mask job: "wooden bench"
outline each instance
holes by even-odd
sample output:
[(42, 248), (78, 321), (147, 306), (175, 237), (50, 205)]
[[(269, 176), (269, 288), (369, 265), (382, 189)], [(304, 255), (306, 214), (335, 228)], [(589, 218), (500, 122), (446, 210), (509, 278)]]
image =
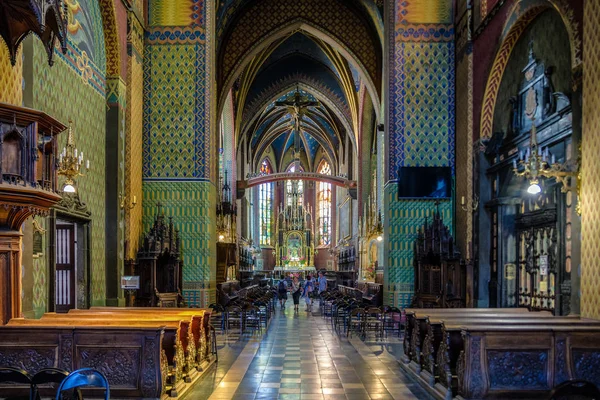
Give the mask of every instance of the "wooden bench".
[(493, 398), (497, 399), (516, 398), (547, 398), (552, 388), (559, 384), (572, 379), (583, 379), (600, 386), (600, 327), (576, 323), (568, 325), (557, 325), (550, 323), (546, 325), (524, 326), (506, 325), (467, 325), (462, 327), (462, 339), (464, 350), (460, 353), (456, 368), (458, 395), (465, 399)]
[(163, 379), (162, 386), (165, 393), (169, 393), (170, 397), (177, 397), (184, 387), (186, 382), (190, 382), (196, 376), (195, 361), (191, 357), (194, 351), (188, 340), (189, 321), (162, 321), (140, 320), (122, 320), (117, 318), (107, 319), (98, 318), (92, 319), (66, 318), (31, 319), (13, 318), (8, 322), (7, 326), (37, 327), (77, 327), (96, 328), (100, 329), (106, 327), (150, 328), (160, 327), (164, 332), (161, 350), (160, 368), (162, 369), (161, 378)]
[[(125, 327), (117, 326), (53, 326), (35, 325), (31, 326), (13, 324), (0, 327), (0, 365), (16, 366), (34, 374), (44, 368), (52, 367), (72, 371), (85, 367), (91, 367), (99, 370), (106, 375), (110, 384), (112, 398), (133, 398), (160, 399), (163, 392), (166, 371), (162, 370), (161, 353), (164, 331), (164, 327), (148, 326)], [(101, 397), (101, 391), (90, 389), (92, 397)], [(2, 395), (9, 395), (8, 390), (2, 389)]]
[[(213, 342), (213, 337), (214, 329), (210, 323), (211, 309), (191, 308), (169, 308), (147, 307), (92, 307), (88, 310), (96, 312), (120, 313), (135, 312), (141, 315), (148, 315), (152, 314), (161, 316), (168, 315), (177, 315), (186, 316), (203, 315), (203, 320), (202, 325), (204, 329), (204, 341), (198, 347), (203, 358), (206, 362), (210, 362), (211, 353), (211, 349), (216, 348)], [(70, 312), (78, 312), (81, 310), (72, 310)]]
[(558, 326), (595, 326), (600, 327), (600, 321), (590, 320), (581, 320), (569, 317), (565, 318), (548, 317), (548, 318), (527, 319), (521, 318), (505, 318), (459, 319), (450, 319), (438, 320), (428, 319), (427, 323), (426, 334), (420, 359), (422, 369), (419, 374), (432, 386), (437, 382), (443, 387), (442, 392), (448, 391), (456, 395), (456, 364), (460, 353), (463, 349), (462, 336), (462, 327), (466, 325), (470, 326), (477, 325), (497, 325), (504, 324), (508, 326), (541, 326), (551, 324)]
[(404, 354), (402, 358), (403, 362), (408, 363), (412, 360), (418, 363), (416, 356), (417, 353), (416, 348), (420, 348), (422, 340), (417, 343), (413, 338), (420, 338), (420, 331), (414, 332), (417, 317), (423, 317), (450, 316), (455, 315), (462, 318), (478, 316), (480, 318), (493, 318), (500, 315), (514, 315), (517, 317), (522, 314), (526, 316), (535, 315), (550, 317), (552, 314), (548, 312), (539, 312), (533, 313), (525, 308), (476, 309), (472, 308), (466, 309), (405, 309), (406, 319), (403, 346), (404, 350)]
[[(210, 353), (209, 345), (211, 341), (209, 317), (210, 313), (199, 311), (191, 313), (187, 312), (182, 314), (170, 313), (159, 314), (154, 312), (148, 313), (143, 313), (127, 308), (117, 311), (76, 310), (70, 310), (68, 314), (57, 314), (47, 313), (41, 318), (58, 318), (62, 315), (72, 316), (74, 318), (110, 318), (129, 319), (136, 320), (140, 319), (158, 321), (167, 321), (186, 320), (190, 321), (191, 329), (190, 333), (193, 337), (194, 348), (197, 358), (197, 366), (200, 370), (204, 368), (203, 364), (209, 362)], [(204, 328), (207, 324), (209, 329)]]

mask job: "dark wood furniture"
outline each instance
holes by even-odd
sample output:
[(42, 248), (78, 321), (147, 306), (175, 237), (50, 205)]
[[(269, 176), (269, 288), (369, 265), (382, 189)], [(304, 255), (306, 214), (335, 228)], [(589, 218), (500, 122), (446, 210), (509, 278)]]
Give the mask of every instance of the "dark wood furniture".
[(10, 318), (19, 316), (21, 312), (21, 228), (24, 221), (32, 215), (48, 215), (49, 209), (61, 199), (57, 189), (56, 162), (56, 143), (55, 136), (66, 128), (62, 123), (41, 112), (26, 108), (0, 103), (0, 204), (0, 229), (3, 233), (0, 237), (0, 289), (0, 324), (6, 323)]
[(367, 306), (379, 307), (383, 305), (383, 285), (378, 283), (368, 282), (361, 282), (357, 284), (357, 289), (362, 293), (361, 297), (364, 304)]
[[(165, 374), (161, 370), (161, 353), (164, 328), (159, 326), (140, 326), (136, 327), (116, 326), (46, 326), (39, 324), (34, 326), (12, 325), (0, 327), (0, 365), (20, 365), (31, 375), (42, 369), (52, 367), (72, 371), (84, 367), (93, 367), (103, 372), (108, 378), (113, 396), (121, 398), (149, 398), (160, 399), (162, 392), (162, 378)], [(4, 387), (1, 393), (6, 394)]]
[(455, 397), (466, 399), (547, 398), (553, 387), (571, 379), (583, 379), (598, 385), (600, 380), (596, 372), (600, 365), (600, 321), (570, 317), (554, 318), (550, 312), (530, 312), (526, 308), (505, 309), (448, 309), (444, 310), (424, 309), (408, 309), (406, 313), (405, 354), (400, 363), (432, 394), (439, 399), (451, 399)]
[(411, 307), (430, 308), (448, 308), (465, 307), (467, 302), (467, 270), (465, 262), (461, 260), (459, 252), (455, 249), (453, 239), (447, 226), (445, 225), (438, 209), (433, 215), (431, 223), (427, 218), (414, 243), (414, 295)]
[(354, 286), (357, 277), (356, 262), (356, 250), (354, 246), (351, 246), (339, 251), (337, 263), (338, 267), (337, 276), (339, 285), (348, 286)]
[(140, 288), (136, 291), (135, 306), (141, 306), (178, 307), (183, 305), (183, 298), (181, 294), (183, 262), (181, 256), (181, 241), (178, 230), (174, 226), (171, 216), (167, 222), (159, 202), (153, 225), (143, 239), (142, 246), (138, 252), (133, 275), (140, 276)]
[(239, 297), (239, 293), (241, 289), (239, 281), (229, 281), (217, 285), (217, 303), (226, 308), (231, 302), (235, 302)]
[[(506, 132), (496, 132), (486, 145), (484, 162), (490, 166), (486, 171), (488, 179), (482, 180), (481, 193), (490, 193), (492, 197), (484, 206), (489, 217), (490, 231), (480, 233), (489, 246), (479, 247), (483, 254), (489, 254), (489, 265), (481, 269), (479, 286), (488, 282), (490, 307), (528, 307), (534, 310), (550, 310), (556, 315), (568, 315), (571, 310), (573, 291), (577, 291), (579, 286), (572, 283), (571, 268), (565, 267), (572, 260), (575, 240), (565, 233), (570, 225), (577, 220), (576, 203), (568, 200), (565, 187), (554, 179), (538, 176), (542, 191), (537, 196), (526, 193), (531, 180), (515, 175), (513, 164), (526, 158), (530, 148), (532, 133), (536, 136), (537, 148), (549, 163), (563, 164), (568, 169), (574, 169), (576, 151), (571, 150), (577, 141), (573, 141), (573, 110), (569, 95), (554, 91), (552, 80), (552, 67), (537, 59), (531, 45), (527, 62), (523, 67), (518, 89), (511, 101), (511, 123)], [(517, 163), (519, 170), (524, 171), (523, 163)]]
[[(210, 311), (202, 309), (129, 308), (108, 307), (98, 307), (88, 310), (72, 310), (67, 314), (46, 313), (40, 320), (21, 319), (12, 319), (6, 328), (30, 328), (29, 336), (44, 335), (46, 329), (94, 330), (99, 342), (93, 352), (87, 353), (85, 346), (71, 342), (72, 354), (65, 354), (71, 364), (58, 358), (58, 363), (49, 366), (72, 370), (84, 367), (93, 367), (104, 373), (109, 379), (113, 396), (121, 398), (163, 398), (167, 396), (176, 397), (182, 395), (214, 361), (214, 331), (210, 324)], [(35, 363), (35, 356), (28, 365), (14, 356), (14, 352), (2, 359), (5, 350), (2, 346), (17, 347), (24, 353), (23, 358), (35, 355), (36, 337), (28, 337), (23, 339), (27, 344), (10, 342), (9, 336), (0, 327), (0, 337), (9, 339), (9, 342), (0, 344), (0, 362), (15, 362), (19, 365), (24, 365), (26, 370), (36, 372), (40, 366)], [(160, 354), (159, 363), (149, 359), (148, 353), (141, 352), (128, 335), (135, 335), (137, 330), (141, 331), (142, 339), (145, 331), (156, 328), (161, 331), (161, 340), (152, 345), (157, 347)], [(143, 384), (149, 387), (148, 380), (149, 375), (155, 376), (159, 384), (150, 391), (135, 383), (137, 378)], [(110, 344), (102, 346), (100, 339), (104, 333)], [(120, 336), (110, 336), (113, 331), (126, 332)], [(53, 349), (51, 360), (55, 360)], [(142, 343), (149, 342), (146, 337)], [(48, 344), (41, 343), (42, 348)]]

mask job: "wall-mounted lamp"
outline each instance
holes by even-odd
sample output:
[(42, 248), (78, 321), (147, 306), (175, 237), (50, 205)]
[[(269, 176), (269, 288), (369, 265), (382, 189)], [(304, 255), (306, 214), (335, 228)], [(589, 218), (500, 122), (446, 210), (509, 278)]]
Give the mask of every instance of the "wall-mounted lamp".
[(465, 197), (461, 195), (461, 209), (466, 212), (474, 212), (478, 209), (479, 203), (479, 198), (477, 194), (473, 194), (473, 196), (471, 202), (467, 203)]
[(120, 204), (120, 208), (123, 209), (131, 210), (132, 209), (137, 205), (137, 199), (135, 195), (133, 196), (133, 200), (130, 205), (126, 205), (127, 196), (123, 196), (123, 194), (121, 193), (119, 194)]

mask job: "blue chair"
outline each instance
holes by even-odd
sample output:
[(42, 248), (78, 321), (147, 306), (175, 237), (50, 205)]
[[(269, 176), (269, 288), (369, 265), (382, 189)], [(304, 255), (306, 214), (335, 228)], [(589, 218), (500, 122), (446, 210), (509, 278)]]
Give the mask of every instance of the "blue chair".
[[(23, 389), (23, 395), (15, 397), (9, 395), (8, 399), (14, 400), (19, 399), (32, 399), (32, 382), (31, 377), (26, 371), (19, 368), (9, 367), (0, 367), (0, 383), (23, 384), (28, 388), (27, 395), (25, 395), (26, 389)], [(18, 388), (19, 393), (22, 391)]]
[(109, 384), (106, 377), (100, 372), (91, 368), (82, 368), (71, 373), (63, 380), (58, 389), (56, 396), (56, 400), (62, 400), (62, 392), (67, 390), (81, 388), (90, 387), (105, 388), (105, 400), (109, 400), (110, 395), (109, 392)]

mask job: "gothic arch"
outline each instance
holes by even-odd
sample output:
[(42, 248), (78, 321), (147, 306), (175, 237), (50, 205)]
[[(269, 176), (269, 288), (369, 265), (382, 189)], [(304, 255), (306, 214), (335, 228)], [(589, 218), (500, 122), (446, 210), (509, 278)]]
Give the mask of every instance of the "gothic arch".
[[(338, 0), (312, 0), (309, 7), (295, 0), (265, 0), (254, 4), (243, 11), (241, 16), (224, 38), (219, 50), (218, 59), (221, 74), (218, 78), (219, 86), (219, 111), (222, 107), (224, 93), (228, 92), (237, 77), (253, 57), (277, 40), (297, 31), (303, 31), (326, 42), (358, 68), (375, 104), (377, 111), (380, 96), (382, 61), (378, 39), (373, 37), (365, 22)], [(277, 10), (276, 15), (266, 10)], [(293, 19), (287, 18), (294, 15)], [(337, 14), (337, 18), (332, 17)]]
[(278, 85), (273, 89), (268, 91), (265, 96), (261, 96), (260, 100), (255, 104), (250, 104), (252, 110), (244, 118), (247, 122), (238, 139), (239, 146), (243, 145), (241, 138), (245, 134), (259, 116), (259, 110), (264, 110), (267, 105), (276, 100), (283, 95), (298, 87), (312, 94), (320, 101), (329, 107), (341, 122), (350, 138), (355, 150), (358, 148), (353, 134), (349, 134), (355, 131), (351, 128), (350, 116), (341, 108), (343, 103), (331, 100), (331, 95), (314, 86), (312, 81), (299, 81), (292, 79), (283, 83), (284, 85)]
[(497, 97), (505, 70), (510, 58), (512, 51), (522, 34), (532, 21), (544, 11), (552, 9), (559, 13), (568, 33), (571, 51), (571, 63), (572, 69), (578, 68), (581, 63), (581, 39), (578, 27), (573, 12), (563, 0), (528, 0), (517, 2), (510, 13), (505, 27), (503, 40), (495, 57), (487, 82), (483, 100), (480, 127), (480, 138), (491, 138), (493, 126), (493, 120)]

